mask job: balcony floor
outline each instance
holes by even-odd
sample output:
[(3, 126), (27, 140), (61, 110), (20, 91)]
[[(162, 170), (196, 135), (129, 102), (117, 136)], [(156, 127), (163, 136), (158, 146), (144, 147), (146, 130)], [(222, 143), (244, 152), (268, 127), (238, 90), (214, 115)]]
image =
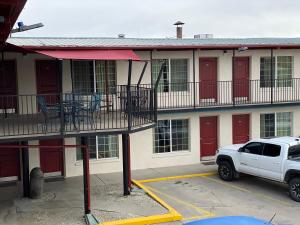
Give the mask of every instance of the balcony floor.
[[(87, 135), (97, 133), (101, 134), (118, 133), (123, 133), (128, 131), (128, 116), (126, 113), (119, 111), (114, 111), (112, 112), (101, 112), (94, 116), (93, 120), (87, 117), (73, 118), (69, 118), (64, 121), (64, 126), (61, 126), (61, 119), (56, 117), (48, 120), (48, 123), (45, 123), (45, 119), (42, 113), (25, 115), (11, 114), (7, 114), (7, 116), (1, 115), (0, 118), (0, 142), (18, 140), (39, 139), (44, 137), (57, 136), (77, 136), (83, 134)], [(139, 129), (146, 128), (153, 125), (153, 121), (146, 116), (144, 117), (140, 115), (136, 116), (132, 115), (132, 131)]]

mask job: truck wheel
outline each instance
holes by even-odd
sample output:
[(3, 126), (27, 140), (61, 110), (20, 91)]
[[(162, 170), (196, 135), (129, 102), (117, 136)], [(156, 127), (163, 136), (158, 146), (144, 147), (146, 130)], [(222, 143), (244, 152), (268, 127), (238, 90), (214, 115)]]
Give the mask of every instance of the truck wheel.
[(227, 161), (221, 161), (219, 164), (218, 169), (218, 173), (220, 178), (225, 181), (232, 181), (234, 178), (234, 171), (235, 173), (234, 169), (231, 164)]
[(295, 201), (300, 202), (300, 178), (294, 178), (289, 181), (289, 193), (291, 198)]

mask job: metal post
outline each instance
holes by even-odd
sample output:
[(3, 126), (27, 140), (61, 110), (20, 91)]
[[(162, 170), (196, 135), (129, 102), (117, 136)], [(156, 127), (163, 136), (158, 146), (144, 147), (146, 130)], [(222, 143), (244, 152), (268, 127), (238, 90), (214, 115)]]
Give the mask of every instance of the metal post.
[(235, 49), (233, 49), (232, 65), (232, 103), (234, 107), (235, 105), (235, 95), (234, 97), (235, 93)]
[(193, 96), (194, 100), (193, 105), (194, 103), (194, 108), (196, 108), (196, 90), (195, 75), (195, 51), (193, 48)]
[(60, 105), (60, 123), (61, 128), (60, 130), (62, 135), (64, 133), (65, 129), (65, 122), (64, 113), (63, 100), (64, 96), (62, 92), (63, 86), (63, 81), (62, 64), (62, 60), (57, 60), (58, 70), (58, 72), (60, 80), (60, 88), (59, 86), (60, 94), (59, 92), (58, 97)]
[(128, 63), (128, 74), (127, 91), (127, 104), (128, 120), (128, 129), (129, 133), (131, 131), (132, 123), (132, 107), (131, 90), (131, 83), (132, 67), (132, 60), (129, 60)]
[(123, 162), (123, 186), (124, 196), (130, 195), (130, 185), (129, 187), (130, 181), (130, 176), (131, 178), (130, 172), (131, 174), (130, 167), (130, 162), (129, 153), (130, 149), (129, 142), (129, 134), (122, 134), (122, 138)]
[(273, 104), (273, 95), (274, 91), (273, 93), (274, 89), (273, 91), (274, 87), (274, 81), (273, 83), (274, 76), (273, 71), (274, 73), (273, 68), (273, 49), (271, 49), (271, 56), (270, 65), (271, 63), (270, 67), (271, 66), (270, 70), (271, 76), (271, 104)]
[(155, 124), (157, 121), (157, 110), (158, 106), (157, 99), (157, 91), (160, 79), (161, 79), (163, 72), (163, 71), (166, 66), (166, 61), (164, 61), (161, 66), (159, 74), (157, 80), (155, 81), (154, 88), (154, 106), (155, 116), (154, 114), (155, 118)]
[(22, 172), (23, 190), (23, 197), (30, 197), (30, 187), (29, 170), (29, 156), (28, 147), (24, 147), (29, 143), (25, 142), (21, 142), (21, 144), (23, 147), (21, 148), (22, 154)]
[(84, 193), (84, 208), (85, 214), (89, 214), (91, 212), (90, 207), (90, 182), (89, 163), (89, 150), (88, 152), (87, 142), (85, 137), (81, 137), (81, 145), (87, 147), (80, 149), (82, 150), (83, 164), (83, 175)]

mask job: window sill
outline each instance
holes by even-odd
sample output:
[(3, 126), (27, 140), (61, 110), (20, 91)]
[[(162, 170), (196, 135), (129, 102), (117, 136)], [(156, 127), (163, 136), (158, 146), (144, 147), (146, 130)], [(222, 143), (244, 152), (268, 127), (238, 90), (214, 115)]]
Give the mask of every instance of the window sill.
[(175, 152), (159, 153), (154, 153), (152, 154), (152, 158), (157, 158), (172, 157), (183, 156), (187, 155), (191, 155), (191, 151), (190, 150), (186, 150), (184, 151)]
[[(113, 157), (115, 158), (110, 158), (94, 159), (90, 159), (90, 162), (88, 163), (93, 164), (106, 163), (110, 163), (119, 162), (120, 160), (120, 158)], [(75, 166), (81, 166), (83, 162), (81, 161), (83, 160), (79, 160), (75, 162)]]

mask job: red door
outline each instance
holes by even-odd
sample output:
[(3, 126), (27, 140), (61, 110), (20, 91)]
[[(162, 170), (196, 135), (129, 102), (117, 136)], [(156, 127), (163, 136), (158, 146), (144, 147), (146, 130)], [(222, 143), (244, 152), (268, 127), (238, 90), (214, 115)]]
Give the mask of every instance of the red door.
[(199, 70), (200, 92), (200, 99), (213, 99), (217, 100), (217, 58), (200, 58), (199, 61)]
[(216, 151), (218, 146), (217, 132), (218, 134), (217, 127), (217, 116), (213, 116), (209, 117), (200, 117), (200, 139), (201, 157), (212, 156), (216, 155)]
[[(46, 176), (59, 176), (63, 175), (63, 149), (58, 147), (45, 147), (41, 148), (40, 149), (40, 163), (41, 169)], [(56, 139), (54, 140), (40, 140), (39, 144), (42, 146), (62, 146), (64, 142), (60, 139)]]
[(17, 97), (14, 95), (17, 95), (17, 86), (16, 69), (16, 65), (14, 60), (6, 60), (2, 62), (0, 62), (0, 109), (17, 109)]
[(37, 90), (37, 94), (40, 95), (45, 95), (45, 98), (48, 104), (55, 103), (57, 103), (59, 94), (61, 90), (61, 77), (59, 76), (58, 63), (56, 60), (37, 60), (36, 63), (36, 74)]
[(249, 142), (249, 131), (250, 115), (248, 114), (242, 114), (238, 115), (233, 115), (232, 118), (233, 140), (233, 144), (235, 144), (246, 143), (248, 140)]
[[(19, 178), (20, 174), (20, 157), (19, 148), (0, 148), (0, 181), (3, 181), (16, 180)], [(18, 143), (2, 143), (4, 144), (0, 144), (0, 146), (7, 145), (18, 145)]]
[(234, 61), (234, 78), (233, 76), (234, 82), (234, 97), (246, 97), (248, 100), (249, 96), (249, 57), (236, 57)]

